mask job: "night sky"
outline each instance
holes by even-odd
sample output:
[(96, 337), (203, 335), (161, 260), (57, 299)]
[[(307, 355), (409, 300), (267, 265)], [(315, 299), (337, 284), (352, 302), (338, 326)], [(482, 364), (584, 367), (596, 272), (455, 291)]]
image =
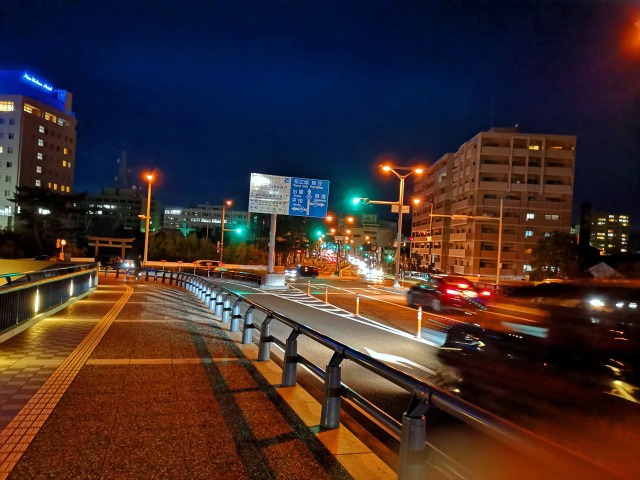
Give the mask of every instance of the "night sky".
[(640, 22), (640, 3), (628, 1), (383, 1), (365, 0), (233, 1), (105, 1), (0, 1), (0, 68), (25, 70), (73, 94), (78, 126), (75, 191), (95, 193), (114, 184), (120, 152), (126, 149), (134, 183), (145, 186), (139, 175), (144, 168), (156, 169), (163, 175), (153, 192), (167, 207), (205, 202), (219, 204), (228, 197), (246, 209), (250, 172), (331, 180), (331, 208), (344, 211), (353, 194), (383, 200), (397, 200), (398, 179), (381, 177), (376, 167), (381, 158), (394, 157), (398, 166), (431, 163), (480, 132), (494, 126), (518, 126), (521, 132), (577, 135), (574, 219), (582, 202), (590, 201), (596, 211), (631, 214), (634, 231), (640, 228)]

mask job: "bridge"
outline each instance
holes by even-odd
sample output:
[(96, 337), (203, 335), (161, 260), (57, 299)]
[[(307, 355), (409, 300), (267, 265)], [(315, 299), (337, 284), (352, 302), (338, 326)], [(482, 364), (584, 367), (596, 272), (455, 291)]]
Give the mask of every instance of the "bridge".
[[(12, 303), (0, 295), (0, 325), (6, 338), (0, 345), (0, 478), (317, 478), (395, 478), (407, 479), (438, 478), (481, 478), (448, 461), (442, 452), (426, 452), (424, 413), (430, 405), (460, 417), (492, 436), (504, 439), (521, 452), (530, 452), (563, 478), (622, 478), (588, 462), (578, 461), (556, 446), (550, 445), (415, 379), (238, 294), (252, 278), (234, 278), (235, 293), (226, 281), (187, 273), (147, 272), (139, 281), (121, 271), (106, 275), (94, 268), (83, 268), (31, 281), (12, 283), (10, 288), (22, 294), (22, 301)], [(402, 422), (395, 422), (342, 382), (339, 365), (345, 359), (412, 393)], [(341, 410), (346, 398), (400, 440), (399, 456), (392, 456)], [(333, 351), (325, 371), (298, 349), (298, 336)], [(300, 386), (303, 367), (324, 381), (320, 398)], [(279, 321), (288, 327), (288, 339), (279, 341), (270, 327)], [(31, 318), (19, 318), (11, 312), (31, 309)], [(29, 296), (24, 293), (32, 284), (40, 287)]]

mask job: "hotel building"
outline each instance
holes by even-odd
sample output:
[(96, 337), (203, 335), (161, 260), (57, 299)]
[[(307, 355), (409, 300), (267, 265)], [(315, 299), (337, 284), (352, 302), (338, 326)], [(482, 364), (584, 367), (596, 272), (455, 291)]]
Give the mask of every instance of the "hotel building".
[(433, 269), (447, 273), (496, 279), (499, 270), (500, 279), (523, 279), (531, 269), (530, 262), (532, 251), (540, 239), (554, 231), (570, 233), (571, 226), (576, 136), (521, 133), (515, 128), (493, 128), (488, 131), (479, 133), (459, 147), (458, 152), (445, 154), (416, 179), (414, 194), (425, 201), (413, 212), (412, 229), (414, 260), (424, 269)]
[(0, 74), (0, 228), (12, 228), (15, 222), (16, 205), (9, 201), (14, 195), (17, 187), (42, 187), (61, 193), (71, 193), (73, 189), (76, 141), (76, 119), (72, 107), (72, 93), (55, 88), (49, 83), (26, 72), (2, 70)]

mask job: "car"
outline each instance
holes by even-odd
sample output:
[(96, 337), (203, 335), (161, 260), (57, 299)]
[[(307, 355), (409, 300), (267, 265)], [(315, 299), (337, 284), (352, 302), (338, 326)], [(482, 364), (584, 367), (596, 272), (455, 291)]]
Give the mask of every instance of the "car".
[[(534, 307), (539, 312), (535, 317), (524, 319), (512, 317), (486, 328), (471, 323), (455, 325), (449, 329), (439, 355), (444, 364), (454, 368), (462, 380), (475, 389), (491, 386), (503, 389), (517, 388), (524, 392), (538, 384), (550, 390), (558, 383), (550, 380), (546, 373), (559, 371), (562, 376), (576, 378), (580, 384), (589, 384), (614, 395), (635, 397), (634, 401), (640, 401), (640, 288), (634, 285), (590, 282), (550, 282), (531, 287), (523, 287), (513, 292), (512, 297)], [(512, 371), (525, 372), (519, 384), (518, 374), (510, 375)], [(536, 381), (528, 380), (535, 374)]]
[(54, 256), (43, 254), (37, 256), (33, 258), (33, 260), (44, 261), (56, 262), (60, 261), (59, 257), (58, 256)]
[(195, 268), (213, 268), (218, 267), (222, 265), (220, 261), (214, 260), (197, 260), (193, 262), (194, 269)]
[(134, 265), (132, 260), (124, 259), (120, 257), (114, 257), (109, 260), (109, 266), (112, 268), (118, 268), (129, 269), (134, 268)]
[(406, 297), (408, 306), (421, 306), (425, 308), (430, 308), (436, 312), (441, 312), (445, 310), (455, 310), (467, 312), (481, 310), (485, 310), (488, 302), (493, 294), (489, 289), (481, 289), (474, 283), (463, 277), (442, 275), (429, 275), (408, 290)]
[(315, 278), (319, 275), (317, 267), (312, 266), (300, 265), (289, 267), (285, 270), (285, 275), (295, 277), (308, 277)]

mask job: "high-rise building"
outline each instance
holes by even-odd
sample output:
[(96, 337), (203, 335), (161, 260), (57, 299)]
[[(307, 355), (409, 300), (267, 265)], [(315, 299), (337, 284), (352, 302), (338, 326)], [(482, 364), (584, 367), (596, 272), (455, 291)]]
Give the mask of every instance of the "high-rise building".
[(515, 128), (493, 128), (488, 131), (479, 133), (460, 147), (456, 153), (447, 153), (432, 165), (415, 183), (415, 195), (425, 200), (413, 213), (412, 223), (413, 251), (420, 266), (448, 273), (496, 278), (500, 258), (500, 278), (523, 278), (530, 269), (530, 256), (537, 242), (554, 231), (570, 233), (576, 136), (521, 133)]
[(609, 255), (629, 252), (630, 229), (629, 224), (629, 216), (617, 214), (595, 214), (591, 216), (590, 229), (590, 245), (600, 250), (602, 255)]
[(49, 83), (26, 72), (7, 70), (2, 70), (0, 74), (0, 228), (13, 227), (16, 206), (8, 200), (14, 196), (16, 187), (42, 187), (61, 193), (71, 193), (73, 189), (76, 141), (76, 119), (72, 107), (72, 93), (56, 88)]

